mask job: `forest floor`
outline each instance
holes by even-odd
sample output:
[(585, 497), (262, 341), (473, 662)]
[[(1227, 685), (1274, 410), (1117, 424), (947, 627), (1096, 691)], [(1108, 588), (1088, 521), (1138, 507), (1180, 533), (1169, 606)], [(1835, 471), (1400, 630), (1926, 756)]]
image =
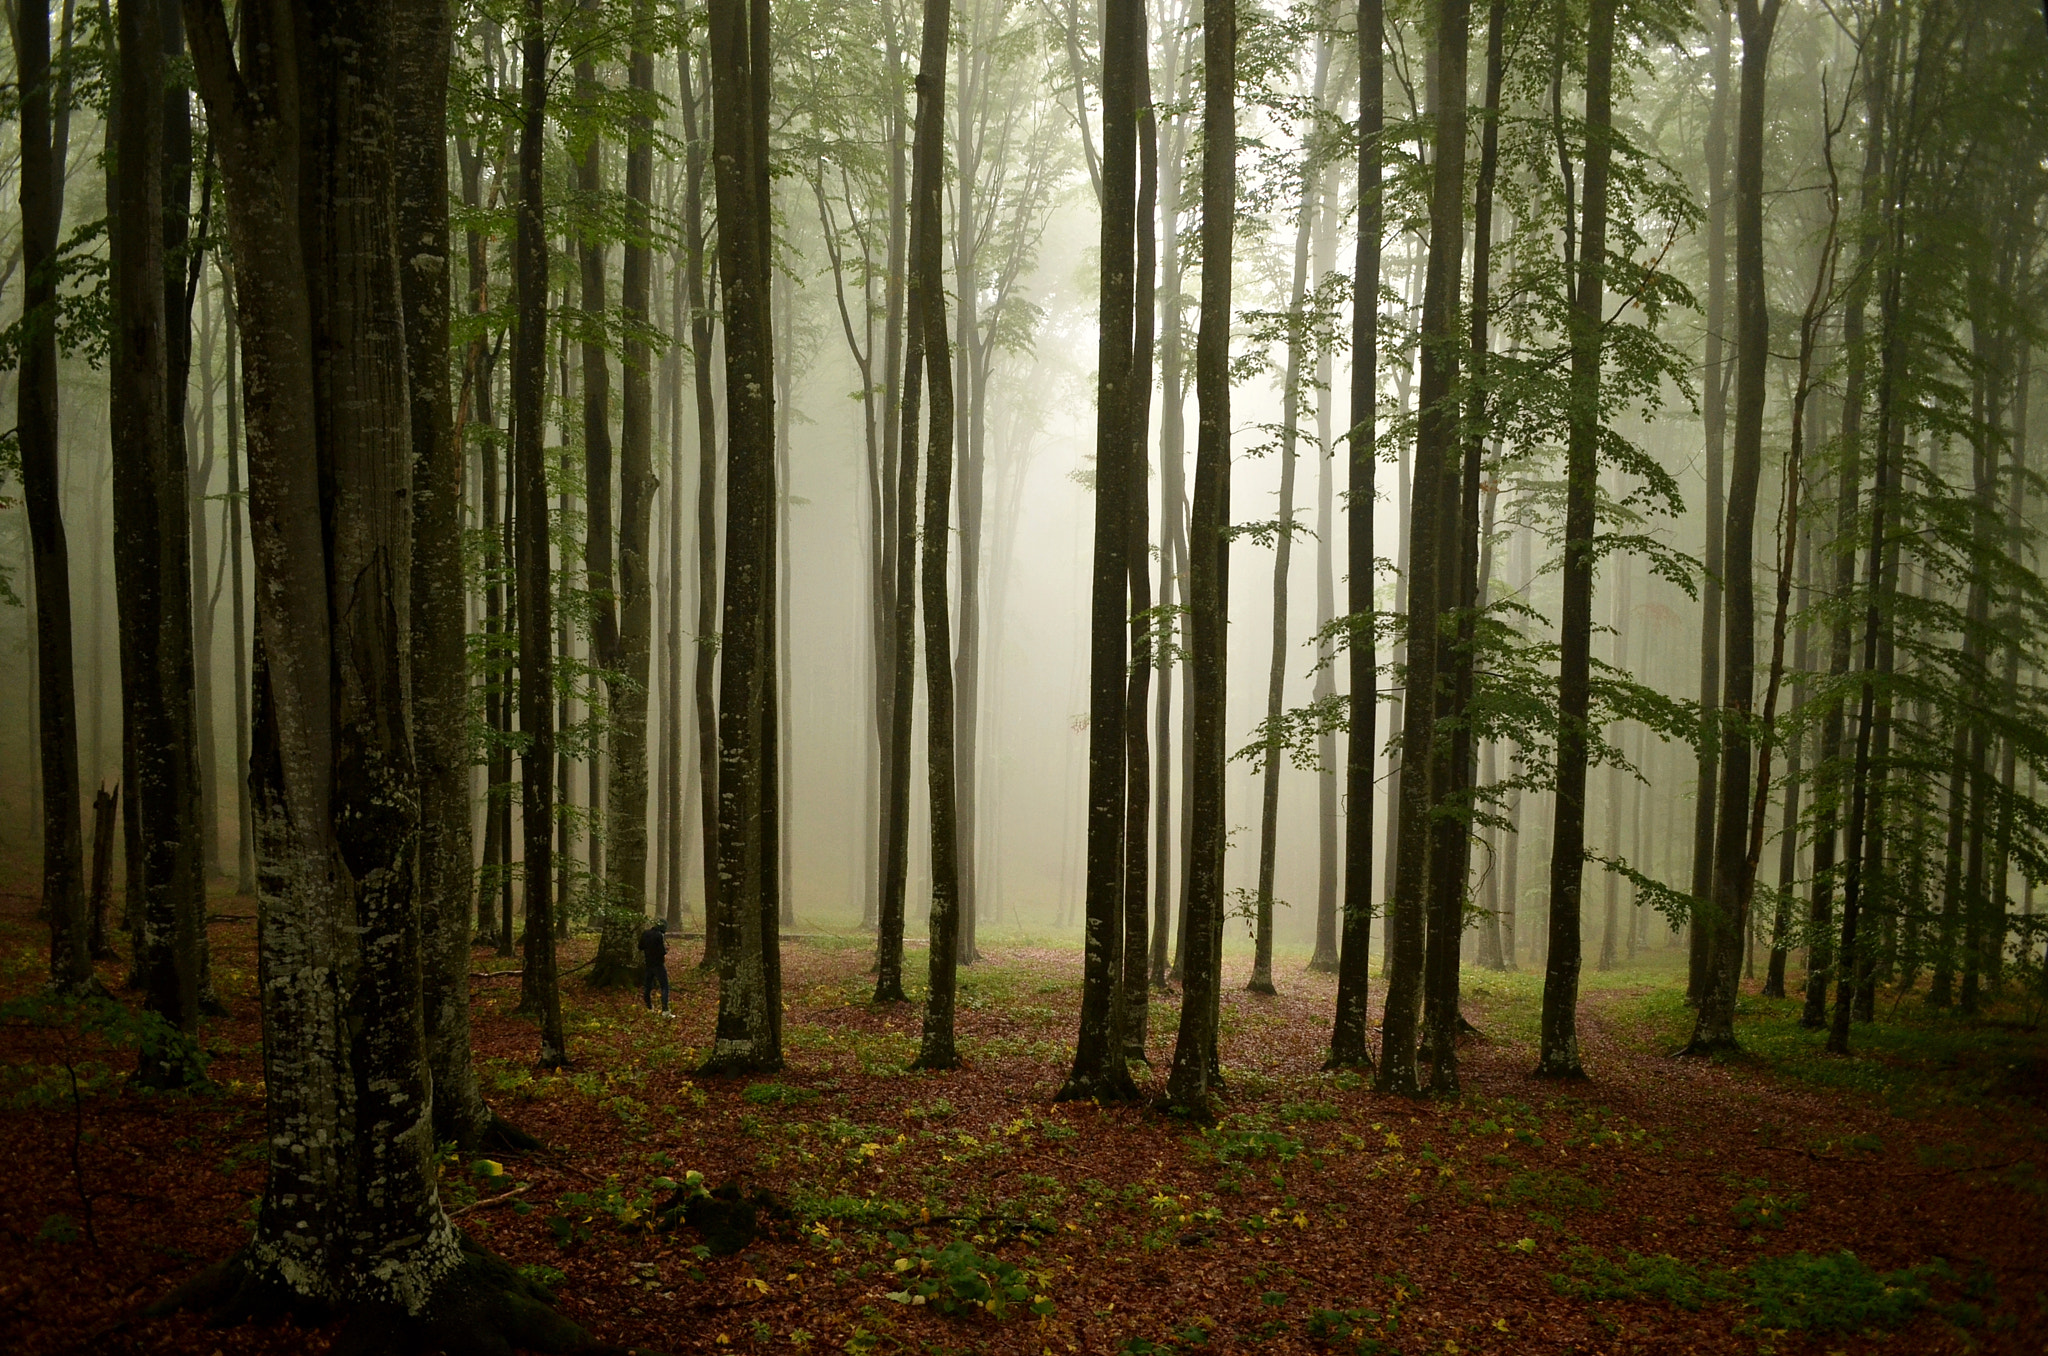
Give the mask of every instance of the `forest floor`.
[[(2042, 1352), (2048, 1331), (2048, 1042), (2023, 1011), (1972, 1025), (1904, 1003), (1897, 1024), (1859, 1029), (1856, 1059), (1825, 1058), (1789, 1003), (1744, 998), (1742, 1057), (1674, 1060), (1687, 1025), (1676, 951), (1587, 978), (1581, 1022), (1589, 1081), (1564, 1085), (1531, 1077), (1540, 975), (1465, 971), (1466, 1013), (1481, 1033), (1460, 1048), (1463, 1097), (1416, 1101), (1376, 1095), (1355, 1075), (1320, 1073), (1335, 984), (1283, 954), (1278, 998), (1243, 993), (1245, 949), (1233, 938), (1222, 1017), (1227, 1115), (1207, 1131), (1141, 1108), (1053, 1104), (1077, 1021), (1079, 954), (1074, 945), (996, 941), (961, 978), (961, 1071), (908, 1075), (921, 1009), (870, 1007), (867, 944), (849, 937), (785, 949), (786, 1071), (743, 1081), (694, 1078), (714, 1020), (716, 983), (671, 946), (675, 1020), (642, 1011), (637, 995), (564, 982), (572, 1070), (534, 1074), (535, 1031), (517, 1017), (514, 962), (476, 951), (476, 1050), (488, 1097), (550, 1150), (493, 1164), (445, 1155), (443, 1197), (474, 1236), (553, 1288), (563, 1311), (605, 1340), (667, 1351), (1102, 1353), (1216, 1352)], [(209, 1330), (195, 1315), (145, 1319), (142, 1308), (239, 1243), (262, 1184), (262, 1074), (254, 987), (252, 903), (215, 899), (214, 979), (230, 1014), (205, 1028), (214, 1086), (200, 1093), (146, 1096), (124, 1085), (135, 1056), (99, 1035), (13, 1016), (0, 1029), (0, 1140), (13, 1164), (0, 1205), (0, 1352), (298, 1353), (322, 1341), (294, 1327)], [(772, 1194), (789, 1213), (739, 1253), (719, 1257), (696, 1229), (648, 1227), (689, 1173)], [(44, 936), (18, 892), (0, 895), (0, 1000), (33, 995), (44, 973)], [(1156, 1082), (1170, 1058), (1177, 1000), (1151, 1007)], [(993, 1294), (996, 1308), (948, 1304), (954, 1294)]]

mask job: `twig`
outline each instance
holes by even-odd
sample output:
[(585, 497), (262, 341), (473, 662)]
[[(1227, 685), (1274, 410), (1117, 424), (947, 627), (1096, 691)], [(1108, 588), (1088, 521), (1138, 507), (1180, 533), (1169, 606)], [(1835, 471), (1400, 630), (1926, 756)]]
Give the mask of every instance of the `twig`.
[(452, 1219), (473, 1211), (487, 1208), (503, 1203), (530, 1190), (531, 1183), (523, 1183), (501, 1194), (476, 1201), (470, 1204), (448, 1212), (448, 1217)]

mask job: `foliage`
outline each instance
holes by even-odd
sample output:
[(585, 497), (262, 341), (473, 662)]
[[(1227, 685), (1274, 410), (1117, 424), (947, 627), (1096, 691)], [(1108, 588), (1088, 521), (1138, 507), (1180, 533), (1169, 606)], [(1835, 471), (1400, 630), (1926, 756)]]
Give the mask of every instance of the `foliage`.
[(1035, 1290), (1032, 1276), (1006, 1260), (981, 1254), (972, 1243), (957, 1239), (942, 1246), (920, 1245), (903, 1233), (891, 1232), (887, 1239), (901, 1254), (894, 1262), (894, 1271), (903, 1282), (902, 1289), (889, 1293), (888, 1298), (902, 1304), (929, 1305), (942, 1314), (952, 1316), (979, 1309), (1000, 1320), (1015, 1306), (1026, 1305), (1031, 1313), (1042, 1317), (1055, 1313), (1055, 1303), (1041, 1290)]

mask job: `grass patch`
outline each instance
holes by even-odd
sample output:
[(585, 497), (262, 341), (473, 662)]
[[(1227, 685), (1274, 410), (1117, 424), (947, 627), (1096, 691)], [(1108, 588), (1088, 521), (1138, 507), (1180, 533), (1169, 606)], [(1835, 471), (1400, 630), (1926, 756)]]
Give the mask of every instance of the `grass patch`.
[(1578, 1211), (1585, 1212), (1597, 1211), (1606, 1203), (1607, 1193), (1573, 1172), (1551, 1169), (1533, 1169), (1513, 1174), (1504, 1186), (1509, 1201), (1550, 1212)]
[(1818, 1256), (1802, 1252), (1760, 1260), (1739, 1271), (1701, 1266), (1667, 1255), (1648, 1257), (1629, 1252), (1614, 1260), (1583, 1246), (1567, 1254), (1566, 1271), (1548, 1277), (1558, 1294), (1585, 1300), (1653, 1300), (1694, 1312), (1713, 1304), (1734, 1303), (1749, 1312), (1737, 1325), (1737, 1331), (1753, 1333), (1834, 1333), (1897, 1332), (1923, 1312), (1933, 1312), (1964, 1327), (1981, 1323), (1981, 1309), (1967, 1302), (1943, 1304), (1934, 1293), (1934, 1283), (1954, 1281), (1953, 1271), (1942, 1262), (1878, 1273), (1849, 1250)]

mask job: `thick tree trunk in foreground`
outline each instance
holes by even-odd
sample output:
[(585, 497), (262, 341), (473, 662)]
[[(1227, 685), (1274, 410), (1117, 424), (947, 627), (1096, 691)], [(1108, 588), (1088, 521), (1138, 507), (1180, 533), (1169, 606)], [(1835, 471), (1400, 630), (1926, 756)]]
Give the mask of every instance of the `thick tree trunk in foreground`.
[(1189, 534), (1190, 692), (1191, 739), (1185, 744), (1191, 784), (1182, 1005), (1166, 1100), (1192, 1115), (1210, 1116), (1211, 1083), (1218, 1080), (1216, 1053), (1226, 825), (1224, 804), (1226, 659), (1230, 406), (1228, 362), (1235, 180), (1237, 25), (1232, 0), (1203, 0), (1203, 54), (1202, 275), (1196, 367), (1198, 414), (1196, 473)]
[[(236, 1316), (269, 1310), (352, 1311), (337, 1350), (387, 1350), (424, 1341), (456, 1352), (587, 1345), (581, 1333), (535, 1304), (533, 1287), (464, 1248), (438, 1201), (427, 1052), (421, 1009), (419, 902), (414, 887), (420, 842), (408, 683), (410, 496), (412, 456), (395, 194), (394, 86), (399, 68), (429, 73), (448, 60), (445, 42), (412, 61), (391, 62), (402, 27), (388, 4), (366, 3), (306, 16), (279, 2), (246, 6), (238, 16), (248, 63), (238, 66), (225, 12), (211, 0), (191, 0), (194, 56), (224, 177), (246, 343), (252, 504), (263, 656), (258, 686), (259, 959), (270, 1158), (263, 1208), (242, 1251), (177, 1297)], [(536, 21), (527, 66), (536, 87), (544, 69)]]
[(774, 792), (776, 695), (774, 681), (775, 446), (767, 178), (768, 5), (765, 0), (713, 0), (709, 10), (719, 256), (726, 330), (727, 492), (724, 607), (720, 649), (719, 950), (720, 998), (716, 1042), (703, 1070), (709, 1074), (771, 1071), (782, 1067)]
[(1556, 796), (1550, 867), (1550, 909), (1538, 1074), (1557, 1077), (1583, 1077), (1575, 1021), (1581, 958), (1581, 902), (1584, 865), (1585, 810), (1597, 482), (1607, 191), (1615, 10), (1613, 0), (1593, 0), (1588, 38), (1584, 196), (1572, 315), (1572, 412), (1567, 457)]
[(1370, 1065), (1368, 991), (1372, 906), (1373, 771), (1377, 740), (1376, 620), (1373, 615), (1378, 309), (1383, 224), (1381, 132), (1384, 118), (1383, 7), (1381, 0), (1361, 0), (1357, 13), (1360, 83), (1358, 173), (1359, 226), (1352, 279), (1353, 330), (1347, 469), (1348, 578), (1350, 723), (1345, 764), (1346, 817), (1343, 921), (1336, 1006), (1328, 1064), (1333, 1067)]
[(1084, 983), (1075, 1057), (1058, 1099), (1117, 1099), (1136, 1095), (1125, 1062), (1123, 1023), (1124, 842), (1127, 778), (1126, 724), (1133, 433), (1130, 410), (1136, 294), (1135, 261), (1139, 71), (1145, 59), (1143, 0), (1106, 0), (1104, 23), (1101, 269), (1091, 605), (1086, 851)]

